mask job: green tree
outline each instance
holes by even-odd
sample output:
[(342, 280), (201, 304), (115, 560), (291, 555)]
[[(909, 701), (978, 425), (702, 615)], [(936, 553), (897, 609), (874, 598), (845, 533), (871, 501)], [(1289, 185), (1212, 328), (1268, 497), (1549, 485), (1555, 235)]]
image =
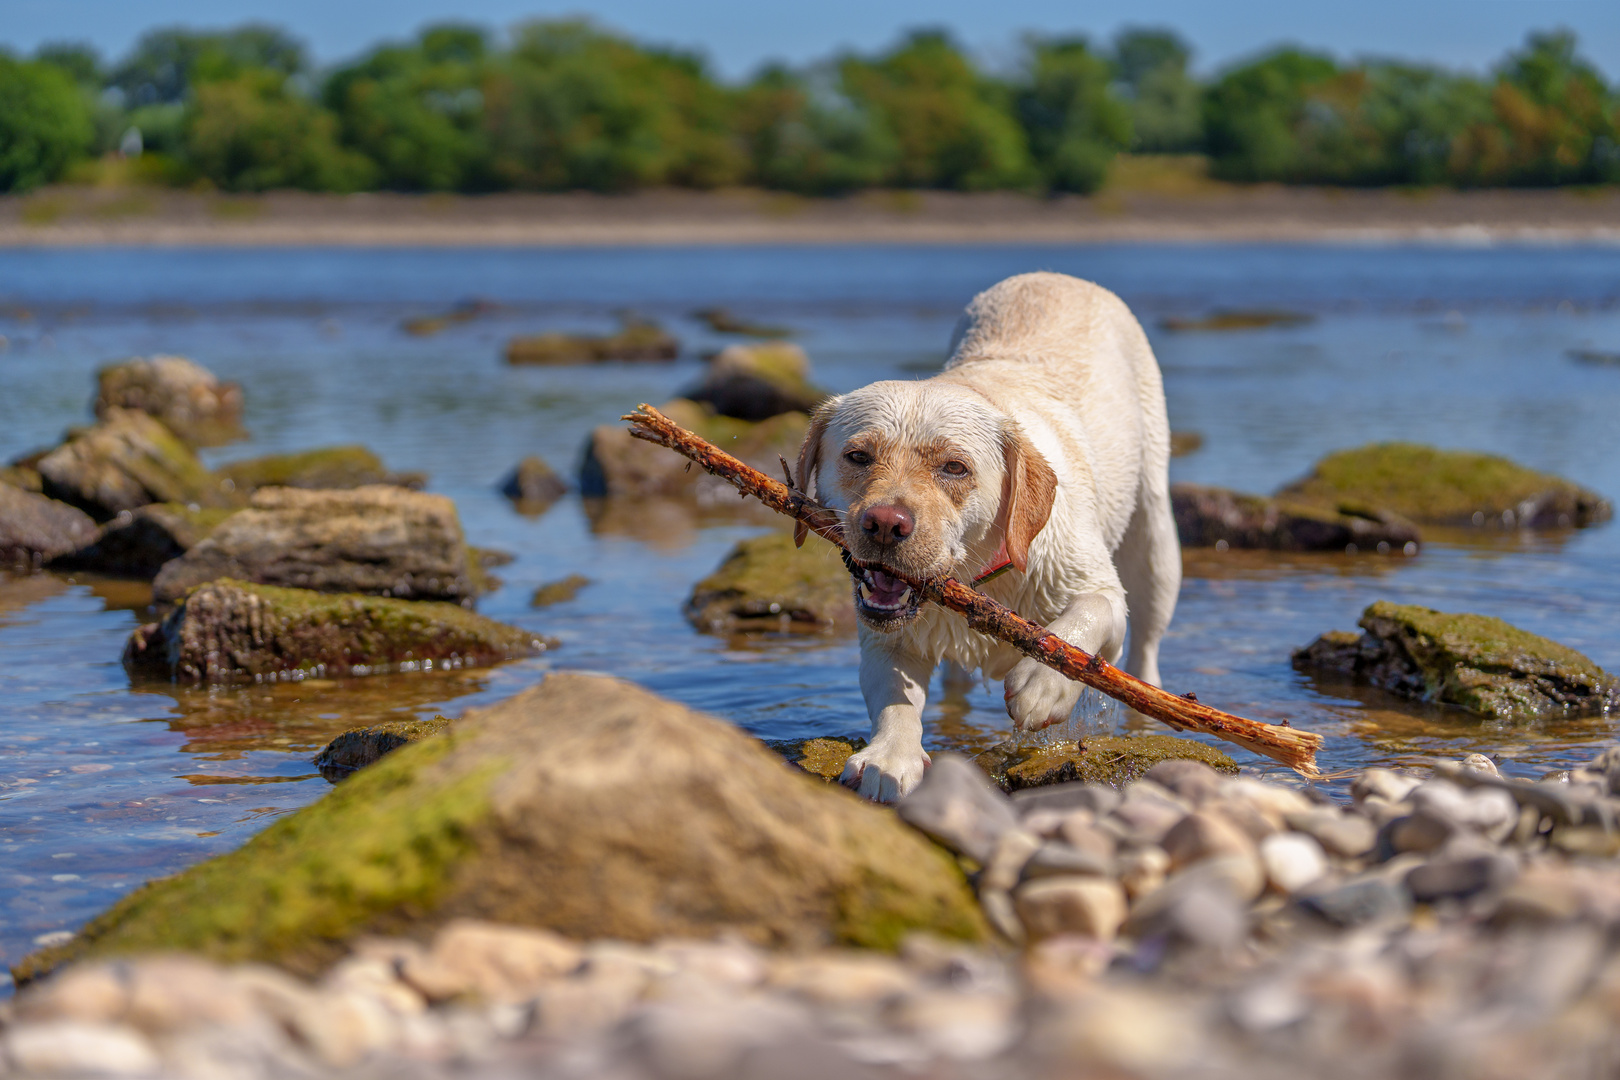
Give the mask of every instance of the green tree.
[(1133, 133), (1132, 148), (1149, 153), (1181, 153), (1199, 150), (1204, 136), (1201, 109), (1202, 89), (1188, 71), (1190, 48), (1175, 34), (1169, 30), (1126, 29), (1115, 38), (1114, 55), (1119, 87), (1129, 106)]
[(762, 186), (810, 194), (833, 194), (882, 184), (894, 174), (900, 150), (891, 132), (872, 109), (851, 100), (838, 89), (836, 72), (822, 67), (802, 76), (775, 65), (760, 72), (739, 95), (735, 113), (737, 129), (749, 161), (749, 178)]
[(184, 146), (189, 165), (219, 187), (234, 191), (259, 191), (280, 188), (298, 188), (323, 191), (353, 191), (372, 186), (376, 169), (364, 156), (342, 147), (337, 142), (337, 123), (332, 114), (287, 88), (289, 77), (279, 70), (249, 70), (231, 78), (202, 82), (194, 87), (185, 117)]
[(644, 49), (578, 20), (532, 23), (518, 29), (511, 54), (495, 68), (485, 87), (485, 106), (494, 150), (493, 171), (503, 183), (524, 189), (621, 191), (649, 185), (672, 184), (705, 188), (737, 182), (746, 162), (731, 125), (731, 95), (709, 78), (700, 59), (680, 52)]
[(129, 57), (115, 69), (110, 83), (121, 91), (130, 107), (156, 103), (177, 103), (185, 100), (195, 81), (228, 79), (252, 70), (267, 70), (289, 75), (307, 71), (308, 64), (303, 45), (279, 28), (252, 23), (226, 32), (200, 33), (180, 28), (157, 29), (144, 34)]
[(90, 151), (95, 133), (91, 111), (85, 95), (70, 75), (51, 63), (23, 62), (0, 53), (0, 191), (22, 192), (57, 179), (72, 161)]
[(1131, 111), (1109, 90), (1113, 71), (1107, 60), (1091, 51), (1085, 39), (1031, 39), (1027, 43), (1026, 75), (1016, 97), (1017, 114), (1027, 134), (1029, 147), (1046, 185), (1053, 190), (1089, 193), (1101, 187), (1115, 154), (1131, 145)]
[(840, 87), (846, 98), (879, 118), (899, 152), (892, 173), (885, 181), (905, 187), (983, 190), (1031, 185), (1037, 176), (1024, 133), (1011, 112), (1011, 88), (981, 75), (943, 31), (914, 31), (893, 50), (872, 60), (846, 56), (839, 64)]
[(34, 57), (36, 61), (60, 69), (81, 86), (96, 92), (100, 92), (105, 80), (105, 74), (99, 53), (89, 44), (74, 42), (53, 42), (41, 45), (35, 50)]
[(492, 184), (489, 167), (490, 147), (485, 125), (483, 82), (486, 76), (487, 41), (482, 31), (472, 27), (446, 25), (426, 29), (414, 45), (381, 47), (356, 64), (338, 71), (328, 80), (322, 97), (340, 120), (343, 142), (367, 155), (377, 165), (380, 184), (394, 189), (447, 191), (486, 188)]
[[(1299, 135), (1312, 101), (1310, 92), (1338, 76), (1338, 66), (1328, 57), (1286, 47), (1223, 74), (1206, 92), (1203, 109), (1206, 144), (1212, 158), (1212, 174), (1234, 181), (1279, 180), (1297, 183), (1311, 179)], [(1325, 111), (1318, 107), (1315, 120), (1327, 123)]]

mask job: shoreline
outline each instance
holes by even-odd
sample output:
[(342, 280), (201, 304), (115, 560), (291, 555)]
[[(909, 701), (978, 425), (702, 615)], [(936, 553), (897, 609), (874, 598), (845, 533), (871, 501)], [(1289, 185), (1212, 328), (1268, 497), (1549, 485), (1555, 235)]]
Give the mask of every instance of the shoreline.
[(917, 245), (1294, 244), (1482, 246), (1503, 245), (1620, 245), (1620, 189), (1425, 191), (1300, 188), (1260, 185), (1174, 193), (1105, 191), (1095, 196), (1040, 197), (1014, 193), (870, 192), (839, 199), (809, 199), (762, 191), (652, 191), (626, 195), (508, 193), (478, 196), (367, 194), (343, 196), (285, 192), (246, 196), (136, 188), (54, 188), (23, 196), (0, 196), (0, 248), (147, 247), (531, 247)]

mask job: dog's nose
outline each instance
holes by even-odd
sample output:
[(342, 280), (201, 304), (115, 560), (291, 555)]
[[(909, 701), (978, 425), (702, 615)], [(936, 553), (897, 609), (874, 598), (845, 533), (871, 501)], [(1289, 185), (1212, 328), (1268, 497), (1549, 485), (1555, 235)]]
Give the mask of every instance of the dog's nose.
[(863, 531), (881, 545), (890, 545), (905, 539), (913, 532), (914, 520), (909, 511), (897, 505), (877, 505), (869, 508), (861, 515), (860, 524)]

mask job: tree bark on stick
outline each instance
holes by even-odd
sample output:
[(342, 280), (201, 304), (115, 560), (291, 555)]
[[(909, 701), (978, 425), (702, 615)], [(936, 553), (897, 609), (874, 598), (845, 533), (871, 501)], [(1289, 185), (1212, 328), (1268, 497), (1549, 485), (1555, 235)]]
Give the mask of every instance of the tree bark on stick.
[[(1175, 728), (1211, 735), (1285, 764), (1307, 778), (1319, 777), (1314, 755), (1323, 742), (1320, 735), (1236, 716), (1143, 682), (1095, 655), (1085, 652), (954, 578), (918, 580), (885, 567), (876, 567), (906, 583), (926, 599), (963, 616), (974, 630), (1014, 646), (1019, 652)], [(645, 403), (635, 412), (621, 418), (632, 425), (632, 436), (667, 447), (734, 485), (743, 496), (754, 496), (771, 509), (804, 523), (811, 531), (846, 551), (838, 513), (746, 464), (680, 426)]]

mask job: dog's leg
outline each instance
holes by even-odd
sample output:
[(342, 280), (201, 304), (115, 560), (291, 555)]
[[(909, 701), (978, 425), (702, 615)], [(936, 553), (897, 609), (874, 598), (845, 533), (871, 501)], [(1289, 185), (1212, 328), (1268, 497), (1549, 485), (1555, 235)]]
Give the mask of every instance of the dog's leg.
[[(1018, 731), (1030, 731), (1065, 721), (1071, 714), (1083, 689), (1083, 685), (1032, 659), (1025, 658), (1015, 665), (1003, 681), (1007, 711)], [(1123, 597), (1111, 590), (1083, 594), (1075, 598), (1058, 618), (1051, 621), (1047, 628), (1072, 645), (1116, 663), (1125, 638), (1126, 615)]]
[(1158, 659), (1159, 647), (1174, 612), (1181, 582), (1181, 553), (1167, 485), (1149, 481), (1115, 557), (1129, 610), (1129, 649), (1126, 671), (1153, 685), (1161, 685)]
[(916, 787), (930, 761), (922, 746), (922, 711), (934, 662), (910, 654), (897, 642), (862, 628), (860, 683), (871, 721), (870, 745), (849, 758), (840, 781), (868, 799), (892, 804)]

